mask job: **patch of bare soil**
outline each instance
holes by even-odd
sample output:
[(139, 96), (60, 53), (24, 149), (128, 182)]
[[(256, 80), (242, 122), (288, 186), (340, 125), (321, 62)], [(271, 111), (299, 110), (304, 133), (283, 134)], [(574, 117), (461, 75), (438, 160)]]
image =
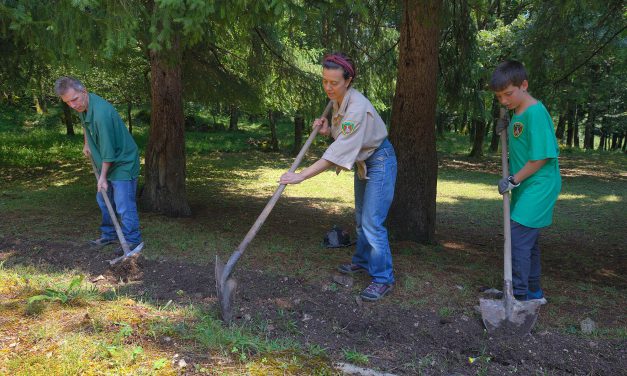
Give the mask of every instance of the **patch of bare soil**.
[[(272, 338), (291, 337), (303, 343), (322, 346), (334, 360), (343, 360), (343, 349), (369, 355), (369, 366), (400, 375), (414, 375), (419, 373), (429, 375), (501, 375), (513, 373), (523, 375), (547, 374), (552, 375), (620, 375), (627, 369), (626, 342), (621, 340), (591, 339), (549, 330), (535, 332), (523, 338), (492, 338), (485, 333), (478, 312), (472, 315), (454, 314), (445, 318), (439, 317), (431, 307), (408, 309), (392, 303), (390, 299), (375, 303), (360, 302), (349, 288), (331, 281), (321, 286), (311, 284), (306, 281), (286, 276), (268, 275), (259, 270), (236, 270), (235, 276), (239, 285), (235, 298), (236, 325), (249, 322), (264, 323)], [(147, 295), (155, 299), (206, 304), (219, 311), (215, 299), (214, 266), (162, 260), (149, 260), (139, 256), (111, 269), (106, 261), (110, 256), (107, 251), (90, 249), (77, 244), (43, 243), (35, 247), (15, 239), (0, 239), (0, 251), (7, 264), (22, 262), (37, 264), (49, 264), (54, 267), (83, 269), (92, 278), (103, 275), (98, 283), (114, 283), (132, 294)], [(365, 284), (365, 279), (354, 281)]]

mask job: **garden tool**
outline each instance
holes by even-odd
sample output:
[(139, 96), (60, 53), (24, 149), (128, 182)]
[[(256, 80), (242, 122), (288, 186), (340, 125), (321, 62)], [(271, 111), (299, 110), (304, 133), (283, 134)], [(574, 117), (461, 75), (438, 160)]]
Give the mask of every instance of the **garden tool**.
[[(216, 255), (215, 272), (216, 285), (218, 302), (220, 306), (222, 318), (224, 322), (229, 323), (232, 318), (232, 297), (237, 285), (235, 278), (229, 278), (235, 264), (242, 255), (249, 244), (254, 238), (265, 221), (287, 185), (280, 184), (265, 207), (236, 250), (232, 254), (225, 266), (221, 261), (218, 255)], [(289, 172), (295, 172), (319, 130), (320, 126), (316, 126), (303, 146), (289, 170)], [(326, 118), (332, 106), (331, 100), (327, 105), (321, 117)]]
[[(122, 256), (113, 259), (108, 261), (110, 265), (114, 265), (119, 262), (129, 257), (139, 253), (144, 246), (144, 242), (142, 242), (133, 249), (131, 250), (124, 236), (120, 226), (115, 212), (112, 206), (109, 198), (107, 192), (100, 192), (104, 200), (113, 223), (120, 243), (124, 253)], [(89, 157), (97, 182), (99, 181), (99, 175), (95, 164), (91, 155)]]
[[(512, 274), (511, 243), (510, 202), (509, 191), (503, 195), (504, 231), (504, 283), (502, 300), (490, 299), (480, 299), (480, 309), (483, 322), (488, 332), (496, 334), (515, 335), (523, 336), (529, 333), (536, 322), (541, 304), (539, 300), (519, 301), (513, 297)], [(508, 165), (507, 140), (507, 126), (500, 134), (502, 149), (502, 176), (505, 178), (509, 176)], [(507, 109), (501, 108), (500, 122), (507, 118)]]

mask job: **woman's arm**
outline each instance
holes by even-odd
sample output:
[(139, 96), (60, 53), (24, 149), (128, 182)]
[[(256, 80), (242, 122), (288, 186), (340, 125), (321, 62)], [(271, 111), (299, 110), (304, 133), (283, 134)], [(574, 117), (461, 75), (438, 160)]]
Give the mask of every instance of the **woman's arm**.
[(299, 173), (294, 173), (288, 172), (282, 175), (279, 181), (281, 185), (282, 184), (297, 184), (307, 179), (317, 175), (335, 165), (334, 164), (325, 159), (320, 159), (310, 166), (304, 169)]

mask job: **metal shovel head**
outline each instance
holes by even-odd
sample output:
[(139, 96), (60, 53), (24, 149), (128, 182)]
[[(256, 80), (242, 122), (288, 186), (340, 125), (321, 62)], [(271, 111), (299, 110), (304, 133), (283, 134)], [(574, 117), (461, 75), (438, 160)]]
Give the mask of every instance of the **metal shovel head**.
[(140, 244), (136, 246), (133, 250), (131, 250), (123, 255), (114, 259), (108, 261), (111, 266), (127, 258), (137, 254), (142, 250), (144, 246), (144, 242), (141, 242)]
[(480, 299), (480, 309), (483, 322), (488, 332), (492, 334), (515, 335), (522, 336), (528, 334), (536, 323), (541, 303), (535, 300), (525, 301), (521, 301), (511, 298), (508, 301), (505, 297), (503, 300), (485, 299)]
[(232, 301), (233, 293), (236, 289), (237, 283), (235, 279), (229, 277), (223, 284), (223, 275), (224, 265), (219, 258), (216, 254), (215, 275), (217, 295), (217, 299), (220, 306), (220, 311), (223, 321), (228, 324), (232, 319)]

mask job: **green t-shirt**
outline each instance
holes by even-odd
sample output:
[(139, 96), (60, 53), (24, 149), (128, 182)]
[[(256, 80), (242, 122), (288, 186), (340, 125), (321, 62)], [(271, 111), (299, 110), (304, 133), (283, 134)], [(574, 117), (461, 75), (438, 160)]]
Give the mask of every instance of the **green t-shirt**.
[(131, 180), (138, 177), (140, 169), (138, 147), (115, 108), (107, 101), (93, 93), (89, 93), (89, 101), (87, 110), (79, 114), (91, 153), (97, 168), (101, 170), (103, 162), (112, 162), (112, 165), (108, 171), (107, 180)]
[(514, 176), (529, 160), (539, 160), (548, 159), (545, 165), (532, 175), (523, 181), (518, 188), (512, 190), (512, 205), (511, 218), (515, 221), (528, 227), (537, 228), (546, 227), (552, 223), (553, 209), (561, 188), (561, 179), (558, 161), (559, 150), (554, 133), (553, 123), (548, 111), (540, 101), (529, 107), (521, 114), (513, 116), (508, 127), (508, 135), (510, 174)]

